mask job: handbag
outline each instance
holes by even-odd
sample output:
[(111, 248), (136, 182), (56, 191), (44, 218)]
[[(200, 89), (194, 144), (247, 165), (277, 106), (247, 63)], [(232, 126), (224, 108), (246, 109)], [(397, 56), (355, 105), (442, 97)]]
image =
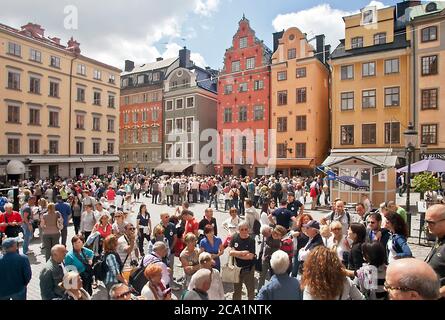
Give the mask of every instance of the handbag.
[(231, 283), (239, 283), (240, 280), (240, 276), (241, 268), (235, 265), (234, 258), (235, 257), (230, 257), (226, 265), (222, 267), (221, 274), (222, 282)]
[(58, 216), (57, 221), (57, 227), (60, 232), (64, 227), (64, 222), (63, 218), (59, 212), (57, 212)]

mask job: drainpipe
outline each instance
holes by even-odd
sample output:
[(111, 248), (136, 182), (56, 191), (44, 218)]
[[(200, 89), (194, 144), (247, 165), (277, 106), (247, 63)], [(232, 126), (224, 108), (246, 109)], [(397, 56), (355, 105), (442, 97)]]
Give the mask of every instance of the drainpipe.
[[(72, 154), (71, 150), (72, 140), (72, 92), (73, 72), (73, 68), (74, 60), (78, 59), (78, 55), (74, 53), (75, 57), (71, 60), (70, 70), (70, 74), (69, 95), (69, 119), (68, 124), (69, 128), (68, 155), (70, 159)], [(70, 178), (71, 176), (71, 161), (68, 162), (69, 170), (68, 174)]]
[(412, 53), (413, 59), (413, 88), (412, 115), (412, 122), (415, 128), (417, 127), (416, 104), (417, 106), (417, 77), (416, 79), (417, 74), (417, 70), (416, 49), (417, 48), (416, 41), (416, 36), (415, 27), (413, 23), (412, 26), (412, 49), (413, 55)]

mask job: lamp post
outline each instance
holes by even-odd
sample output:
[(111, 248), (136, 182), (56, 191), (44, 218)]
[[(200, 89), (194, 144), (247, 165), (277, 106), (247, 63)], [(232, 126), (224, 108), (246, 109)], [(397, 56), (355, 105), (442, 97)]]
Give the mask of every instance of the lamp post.
[(413, 123), (409, 123), (408, 128), (404, 133), (405, 146), (408, 160), (407, 185), (407, 194), (406, 205), (408, 228), (408, 235), (411, 236), (411, 223), (410, 202), (411, 180), (411, 168), (412, 158), (416, 148), (417, 144), (418, 134), (414, 127)]

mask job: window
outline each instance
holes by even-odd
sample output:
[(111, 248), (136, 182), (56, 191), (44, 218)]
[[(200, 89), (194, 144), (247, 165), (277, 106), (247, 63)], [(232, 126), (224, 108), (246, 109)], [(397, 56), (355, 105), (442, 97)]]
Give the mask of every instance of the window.
[(173, 101), (171, 100), (167, 100), (166, 103), (166, 111), (170, 111), (173, 110)]
[(432, 55), (434, 56), (430, 56), (422, 57), (422, 76), (429, 75), (436, 75), (438, 72), (438, 56), (436, 55)]
[(189, 97), (187, 98), (186, 99), (186, 108), (193, 108), (195, 103), (193, 102), (195, 102), (195, 98), (193, 97)]
[(395, 106), (399, 106), (400, 104), (400, 88), (398, 87), (393, 87), (391, 88), (385, 88), (385, 106), (388, 107)]
[(376, 144), (376, 124), (363, 124), (362, 127), (362, 144)]
[(158, 143), (159, 141), (159, 132), (157, 128), (152, 128), (151, 131), (151, 142), (154, 143)]
[(194, 155), (194, 146), (193, 142), (188, 142), (187, 145), (187, 158), (189, 159), (194, 158), (193, 153)]
[(344, 92), (346, 93), (341, 93), (341, 109), (342, 111), (349, 110), (353, 110), (354, 108), (354, 92)]
[(296, 91), (296, 103), (305, 103), (307, 99), (307, 92), (306, 88), (297, 88)]
[(100, 118), (98, 117), (93, 117), (93, 131), (100, 131)]
[(110, 132), (114, 132), (115, 120), (113, 119), (107, 119), (107, 131)]
[(142, 142), (143, 144), (147, 144), (149, 141), (149, 130), (147, 129), (142, 129)]
[(393, 122), (391, 123), (385, 123), (385, 144), (399, 144), (400, 142), (400, 123), (398, 122)]
[(9, 42), (8, 49), (8, 53), (16, 56), (21, 57), (21, 47), (20, 45), (15, 43)]
[(128, 124), (129, 122), (129, 114), (128, 113), (124, 113), (123, 118), (124, 116), (124, 124)]
[(30, 77), (30, 93), (39, 94), (40, 94), (40, 78)]
[(129, 86), (129, 78), (125, 78), (123, 79), (122, 80), (122, 87), (124, 87), (124, 88)]
[(282, 158), (287, 158), (287, 149), (285, 144), (279, 143), (281, 144), (277, 144), (277, 158), (284, 159)]
[(255, 140), (254, 143), (255, 147), (255, 151), (264, 151), (264, 134), (260, 134), (258, 132), (255, 136)]
[(239, 120), (240, 122), (244, 122), (247, 121), (247, 107), (245, 106), (241, 106), (239, 110)]
[(77, 101), (80, 102), (85, 102), (85, 89), (83, 88), (78, 87), (77, 90)]
[(59, 83), (50, 81), (50, 86), (49, 95), (50, 97), (54, 97), (58, 98), (59, 96)]
[(183, 158), (183, 143), (176, 143), (175, 146), (175, 158), (179, 159)]
[(193, 127), (194, 117), (187, 117), (186, 120), (186, 132), (188, 133), (192, 133), (193, 131)]
[(437, 138), (438, 135), (437, 130), (437, 124), (427, 124), (425, 125), (421, 125), (421, 138), (422, 144), (426, 144), (428, 145), (433, 144), (437, 144), (438, 143)]
[(76, 144), (76, 154), (84, 154), (84, 142), (81, 141), (77, 141)]
[(364, 77), (375, 76), (375, 62), (370, 62), (368, 63), (363, 63), (362, 66), (362, 76)]
[(296, 116), (296, 131), (306, 131), (307, 129), (307, 118), (304, 114), (304, 116)]
[(306, 76), (306, 67), (302, 67), (304, 68), (297, 68), (296, 71), (296, 78), (305, 78)]
[(133, 132), (133, 144), (138, 144), (139, 142), (139, 131), (138, 129), (134, 129)]
[(8, 105), (8, 121), (6, 122), (19, 124), (20, 122), (20, 106)]
[(157, 71), (155, 74), (154, 72), (152, 78), (154, 83), (155, 82), (156, 82), (160, 80), (160, 75)]
[(354, 126), (352, 125), (344, 125), (342, 126), (341, 127), (341, 145), (353, 145), (354, 143)]
[(227, 95), (232, 93), (233, 91), (233, 86), (231, 85), (225, 85), (224, 88), (224, 94), (226, 94)]
[(278, 100), (277, 102), (278, 106), (285, 105), (287, 105), (287, 90), (285, 91), (278, 91), (277, 96)]
[(262, 80), (255, 80), (254, 83), (254, 91), (262, 90), (264, 87), (264, 81)]
[(40, 125), (40, 111), (41, 110), (32, 108), (32, 109), (29, 110), (29, 125)]
[(40, 152), (40, 140), (34, 139), (29, 139), (29, 154), (39, 154)]
[(55, 140), (50, 140), (49, 143), (49, 154), (57, 154), (59, 153), (58, 149), (59, 151), (58, 145), (59, 147), (59, 141)]
[(51, 56), (50, 65), (51, 67), (60, 68), (60, 58), (55, 56)]
[(239, 39), (240, 42), (240, 46), (241, 50), (242, 48), (246, 48), (248, 44), (248, 40), (247, 42), (248, 38), (247, 37), (243, 37)]
[(362, 92), (362, 107), (363, 109), (370, 108), (376, 108), (376, 90), (366, 90)]
[(438, 107), (438, 89), (426, 89), (421, 91), (422, 98), (422, 102), (421, 106), (422, 110), (429, 109), (437, 109)]
[(254, 109), (254, 120), (256, 121), (265, 119), (264, 118), (264, 107), (262, 106), (255, 106)]
[(134, 111), (133, 114), (133, 123), (137, 123), (139, 120), (139, 115), (137, 111)]
[(246, 83), (240, 83), (239, 88), (239, 92), (247, 92), (248, 90), (248, 84)]
[(277, 73), (277, 79), (278, 81), (282, 81), (287, 80), (287, 71), (281, 71)]
[(20, 73), (11, 71), (9, 71), (8, 74), (8, 89), (19, 90), (20, 90)]
[(93, 142), (93, 154), (95, 155), (99, 155), (100, 153), (100, 142)]
[(306, 158), (306, 143), (296, 143), (296, 158)]
[(8, 138), (8, 154), (20, 154), (20, 139), (16, 138)]
[(49, 127), (59, 127), (59, 112), (57, 111), (49, 111)]
[(139, 75), (137, 78), (137, 83), (140, 84), (144, 84), (145, 80), (145, 75)]
[(432, 27), (428, 27), (421, 30), (422, 34), (422, 42), (428, 42), (437, 40), (437, 26), (430, 26)]
[(170, 143), (166, 143), (165, 146), (165, 158), (167, 159), (171, 159), (172, 157), (172, 153), (173, 145)]
[[(239, 140), (241, 147), (242, 151), (246, 151), (247, 149), (247, 137), (243, 136), (241, 136), (240, 138), (240, 142)], [(244, 161), (243, 163), (245, 163)]]
[(113, 95), (109, 95), (108, 98), (108, 108), (115, 108), (115, 96)]
[(124, 98), (123, 96), (123, 101), (125, 102), (122, 102), (126, 105), (130, 104), (130, 97), (129, 96), (125, 96)]
[(41, 52), (37, 50), (33, 49), (30, 49), (30, 60), (37, 62), (41, 62)]
[(296, 49), (294, 48), (290, 49), (288, 49), (288, 60), (293, 59), (297, 58), (296, 57)]
[(351, 47), (352, 49), (359, 48), (363, 47), (363, 37), (355, 37), (351, 39)]
[(157, 121), (158, 119), (158, 110), (154, 109), (152, 111), (152, 121)]
[(176, 118), (175, 121), (175, 131), (178, 133), (183, 133), (184, 128), (183, 127), (183, 118)]
[(82, 64), (78, 64), (77, 67), (77, 73), (81, 75), (86, 76), (86, 66)]
[(385, 44), (386, 42), (386, 33), (379, 33), (374, 35), (374, 45), (376, 45)]
[(230, 108), (225, 108), (224, 111), (224, 123), (231, 123), (232, 121), (232, 109)]
[(232, 64), (232, 69), (231, 67), (232, 72), (239, 72), (240, 70), (240, 61), (233, 61)]
[(108, 82), (112, 84), (115, 84), (115, 75), (111, 74), (110, 73)]
[(107, 154), (111, 155), (114, 154), (114, 142), (108, 142), (107, 145)]
[(255, 67), (255, 57), (250, 57), (252, 58), (247, 58), (246, 61), (246, 69), (254, 69)]
[(342, 66), (341, 69), (341, 80), (349, 80), (354, 79), (354, 66), (352, 65), (348, 65), (346, 66)]
[(175, 104), (176, 102), (176, 110), (181, 109), (183, 109), (183, 100), (181, 97), (180, 99), (176, 99)]
[(399, 73), (399, 59), (397, 58), (395, 59), (393, 59), (385, 60), (385, 74)]
[(96, 105), (100, 106), (101, 104), (101, 93), (96, 91), (93, 95), (94, 95), (94, 99), (92, 100), (94, 100), (93, 104)]
[(82, 116), (81, 114), (77, 114), (76, 117), (76, 129), (84, 130), (85, 128), (85, 117), (82, 113)]
[(166, 121), (166, 125), (165, 129), (166, 134), (168, 134), (172, 133), (173, 127), (173, 120), (171, 119), (167, 119)]
[(277, 131), (280, 132), (287, 132), (287, 117), (278, 117), (277, 120)]

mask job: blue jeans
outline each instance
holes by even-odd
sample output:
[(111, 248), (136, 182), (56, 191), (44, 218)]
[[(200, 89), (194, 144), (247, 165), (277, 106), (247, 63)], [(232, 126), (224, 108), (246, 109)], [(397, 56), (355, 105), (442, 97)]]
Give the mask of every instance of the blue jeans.
[(23, 225), (22, 227), (23, 233), (23, 254), (27, 254), (30, 241), (32, 239), (33, 235), (33, 233), (28, 229), (27, 225)]
[(300, 263), (298, 260), (298, 254), (297, 254), (293, 257), (292, 274), (291, 272), (292, 277), (297, 277)]
[(0, 300), (26, 300), (27, 292), (27, 288), (25, 287), (22, 291), (12, 294), (8, 296), (2, 297), (0, 297)]

